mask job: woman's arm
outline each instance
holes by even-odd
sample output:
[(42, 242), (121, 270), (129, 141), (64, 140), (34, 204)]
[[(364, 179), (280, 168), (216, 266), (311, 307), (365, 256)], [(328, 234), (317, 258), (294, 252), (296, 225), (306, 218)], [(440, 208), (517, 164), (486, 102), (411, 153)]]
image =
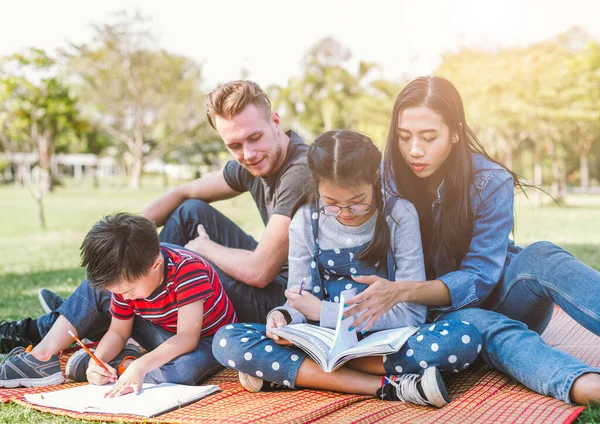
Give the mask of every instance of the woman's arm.
[(357, 321), (358, 325), (367, 320), (374, 321), (399, 302), (409, 302), (432, 306), (441, 311), (451, 311), (467, 306), (476, 306), (482, 303), (491, 292), (501, 277), (507, 253), (510, 232), (512, 231), (514, 192), (512, 177), (507, 172), (494, 172), (489, 175), (481, 192), (479, 206), (475, 212), (473, 236), (469, 245), (468, 251), (459, 268), (434, 280), (424, 282), (410, 281), (395, 284), (383, 279), (371, 278), (363, 278), (357, 281), (370, 284), (369, 288), (349, 301), (348, 305), (356, 305), (344, 315), (351, 316), (368, 309)]

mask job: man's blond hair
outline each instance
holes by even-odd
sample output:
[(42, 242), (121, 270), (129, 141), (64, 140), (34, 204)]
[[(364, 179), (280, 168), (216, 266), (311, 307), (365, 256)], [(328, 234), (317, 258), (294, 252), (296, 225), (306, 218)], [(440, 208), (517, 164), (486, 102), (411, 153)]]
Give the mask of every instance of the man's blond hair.
[(207, 108), (207, 118), (210, 125), (216, 130), (215, 119), (218, 116), (228, 119), (238, 114), (247, 106), (251, 104), (264, 110), (266, 117), (270, 119), (271, 104), (269, 99), (266, 94), (257, 83), (249, 80), (237, 80), (219, 86), (206, 96)]

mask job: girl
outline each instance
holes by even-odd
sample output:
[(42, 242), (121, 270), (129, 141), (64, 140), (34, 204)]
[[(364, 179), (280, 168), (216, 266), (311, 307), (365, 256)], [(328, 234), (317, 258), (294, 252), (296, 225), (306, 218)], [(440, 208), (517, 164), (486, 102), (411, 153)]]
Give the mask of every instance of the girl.
[(399, 301), (431, 306), (429, 318), (434, 321), (441, 319), (465, 320), (475, 325), (482, 334), (485, 348), (482, 356), (487, 363), (541, 394), (552, 396), (568, 403), (583, 404), (600, 401), (600, 371), (544, 343), (540, 335), (549, 323), (555, 303), (587, 329), (600, 336), (600, 273), (587, 266), (562, 249), (548, 242), (537, 242), (524, 249), (517, 247), (509, 237), (513, 226), (513, 206), (514, 186), (520, 187), (519, 181), (511, 171), (489, 158), (466, 123), (460, 95), (450, 81), (437, 77), (421, 77), (408, 84), (398, 96), (394, 106), (386, 150), (385, 173), (389, 192), (412, 202), (418, 210), (429, 281), (416, 280), (393, 284), (379, 276), (361, 277), (355, 280), (372, 285), (347, 303), (353, 306), (347, 316), (365, 311), (356, 321), (356, 326), (367, 321), (366, 330)]
[[(267, 331), (287, 324), (311, 321), (335, 329), (341, 291), (355, 287), (359, 292), (368, 287), (353, 280), (356, 275), (377, 275), (393, 280), (421, 279), (425, 277), (421, 242), (416, 211), (408, 201), (397, 199), (384, 207), (380, 174), (381, 153), (368, 137), (352, 131), (329, 131), (317, 138), (307, 153), (308, 164), (314, 183), (312, 201), (299, 209), (292, 220), (290, 231), (288, 302), (268, 314), (266, 326), (255, 324), (229, 325), (217, 334), (213, 346), (214, 355), (224, 365), (239, 370), (241, 384), (250, 391), (266, 390), (284, 387), (304, 387), (378, 396), (382, 399), (408, 401), (423, 405), (444, 406), (449, 399), (439, 372), (459, 372), (475, 360), (481, 347), (480, 336), (473, 326), (466, 322), (450, 321), (424, 326), (426, 308), (416, 304), (398, 303), (376, 321), (371, 329), (380, 330), (415, 324), (419, 329), (396, 354), (355, 359), (332, 373), (326, 373), (300, 349)], [(304, 281), (304, 291), (297, 290)]]

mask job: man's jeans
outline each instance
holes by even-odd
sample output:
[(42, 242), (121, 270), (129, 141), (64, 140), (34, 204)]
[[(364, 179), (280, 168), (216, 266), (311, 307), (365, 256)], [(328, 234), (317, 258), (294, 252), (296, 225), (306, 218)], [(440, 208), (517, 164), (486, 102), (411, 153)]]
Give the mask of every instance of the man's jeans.
[[(39, 317), (37, 322), (41, 337), (45, 337), (59, 315), (63, 315), (76, 329), (79, 336), (83, 338), (100, 339), (108, 329), (111, 319), (109, 310), (110, 304), (110, 294), (107, 290), (95, 291), (85, 279), (77, 288), (61, 306), (61, 307), (52, 313)], [(195, 350), (180, 356), (145, 375), (145, 382), (152, 383), (167, 382), (190, 385), (199, 384), (207, 378), (219, 371), (222, 367), (214, 357), (212, 353), (212, 337), (202, 337)], [(135, 315), (131, 337), (145, 349), (150, 352), (175, 334)]]
[[(198, 200), (187, 200), (171, 215), (160, 234), (160, 241), (183, 246), (189, 241), (197, 237), (197, 228), (199, 224), (203, 225), (210, 239), (225, 247), (249, 250), (254, 250), (258, 244), (256, 240), (245, 232), (229, 219), (205, 202)], [(287, 267), (269, 284), (264, 288), (254, 287), (234, 279), (211, 262), (218, 274), (227, 294), (232, 302), (240, 322), (265, 323), (266, 317), (270, 310), (285, 303), (285, 298), (283, 294), (287, 286)]]
[(599, 369), (594, 368), (564, 352), (546, 345), (540, 337), (551, 319), (555, 303), (584, 327), (600, 336), (600, 273), (587, 266), (559, 247), (549, 242), (536, 242), (526, 248), (515, 257), (507, 269), (503, 279), (484, 305), (486, 309), (468, 308), (445, 314), (439, 319), (450, 320), (463, 320), (475, 325), (482, 334), (484, 345), (481, 356), (489, 365), (514, 378), (534, 391), (571, 403), (569, 393), (574, 380), (583, 374), (591, 372), (600, 373)]

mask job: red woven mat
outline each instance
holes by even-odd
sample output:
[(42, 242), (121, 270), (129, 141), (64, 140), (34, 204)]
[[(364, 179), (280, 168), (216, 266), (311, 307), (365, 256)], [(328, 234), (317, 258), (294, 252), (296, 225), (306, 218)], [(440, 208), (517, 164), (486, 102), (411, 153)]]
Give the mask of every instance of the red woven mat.
[[(537, 394), (499, 373), (492, 371), (485, 365), (476, 365), (468, 371), (448, 378), (447, 383), (452, 400), (449, 405), (441, 409), (422, 407), (396, 402), (385, 402), (366, 396), (347, 395), (323, 391), (303, 390), (251, 394), (242, 389), (237, 380), (237, 373), (230, 370), (224, 370), (205, 383), (220, 385), (221, 392), (180, 409), (162, 415), (154, 419), (143, 419), (133, 416), (79, 413), (29, 405), (22, 397), (26, 393), (52, 391), (69, 387), (74, 384), (34, 389), (12, 389), (0, 390), (0, 399), (10, 399), (21, 405), (58, 415), (94, 421), (156, 422), (177, 423), (255, 423), (259, 422), (280, 423), (417, 423), (457, 423), (462, 424), (487, 422), (500, 423), (569, 423), (575, 420), (584, 408), (570, 406), (560, 401)], [(549, 343), (572, 354), (592, 365), (600, 367), (600, 338), (579, 326), (564, 313), (557, 309), (550, 325), (542, 337)]]

